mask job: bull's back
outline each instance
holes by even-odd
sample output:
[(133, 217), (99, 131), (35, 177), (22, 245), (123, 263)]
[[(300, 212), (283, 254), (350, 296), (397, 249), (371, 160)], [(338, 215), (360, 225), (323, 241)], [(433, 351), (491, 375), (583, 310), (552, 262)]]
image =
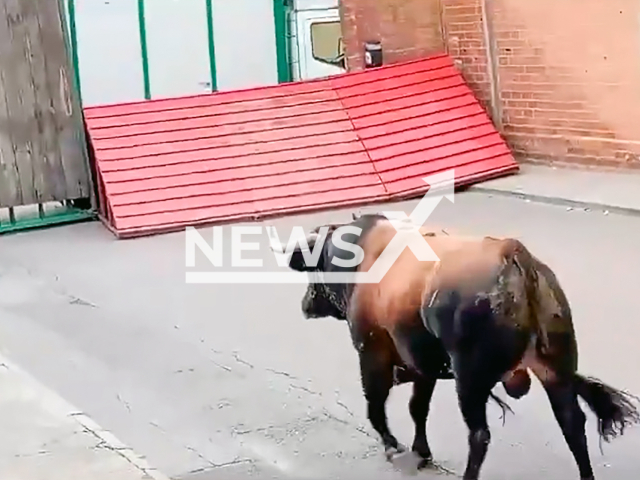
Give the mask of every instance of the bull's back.
[[(419, 262), (409, 249), (405, 248), (391, 266), (379, 283), (357, 285), (356, 290), (358, 301), (362, 309), (366, 309), (366, 315), (383, 328), (390, 329), (399, 323), (412, 322), (419, 317), (422, 294), (430, 272), (434, 266), (434, 262)], [(365, 254), (360, 271), (369, 271), (393, 238), (396, 232), (395, 228), (387, 221), (380, 221), (371, 232), (363, 246)]]
[[(422, 229), (423, 237), (440, 260), (436, 261), (420, 261), (408, 247), (403, 250), (379, 283), (373, 284), (358, 284), (357, 291), (358, 304), (367, 311), (367, 316), (386, 328), (391, 327), (397, 323), (412, 321), (420, 316), (420, 309), (424, 301), (436, 289), (456, 288), (461, 291), (475, 292), (491, 283), (495, 277), (496, 272), (502, 265), (503, 251), (505, 247), (503, 242), (492, 239), (455, 236), (444, 234), (430, 234), (430, 230)], [(395, 235), (396, 229), (387, 221), (379, 221), (362, 245), (365, 255), (360, 267), (360, 271), (368, 271), (378, 259)]]
[(514, 240), (486, 238), (459, 241), (454, 245), (447, 245), (447, 238), (441, 238), (439, 252), (440, 261), (435, 269), (430, 281), (425, 287), (424, 302), (421, 312), (426, 328), (443, 341), (448, 350), (452, 351), (474, 343), (481, 337), (493, 336), (497, 339), (504, 337), (507, 344), (518, 337), (518, 343), (526, 346), (532, 330), (527, 290), (527, 281), (515, 264), (510, 260)]

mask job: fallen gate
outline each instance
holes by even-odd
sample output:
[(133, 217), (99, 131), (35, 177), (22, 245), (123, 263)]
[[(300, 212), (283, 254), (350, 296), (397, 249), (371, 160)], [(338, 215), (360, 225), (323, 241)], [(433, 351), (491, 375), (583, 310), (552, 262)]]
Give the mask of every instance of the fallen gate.
[(447, 54), (425, 59), (321, 79), (239, 91), (85, 108), (85, 115), (96, 162), (102, 221), (119, 237), (131, 237), (226, 221), (263, 218), (269, 216), (409, 198), (429, 190), (421, 177), (454, 167), (457, 187), (519, 170), (505, 142)]

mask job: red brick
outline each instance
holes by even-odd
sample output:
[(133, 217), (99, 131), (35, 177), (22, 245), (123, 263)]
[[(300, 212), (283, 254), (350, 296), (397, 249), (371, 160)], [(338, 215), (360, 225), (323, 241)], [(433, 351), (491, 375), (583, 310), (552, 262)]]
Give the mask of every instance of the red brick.
[(384, 63), (391, 64), (401, 61), (415, 59), (428, 55), (445, 52), (441, 27), (439, 2), (434, 0), (341, 0), (340, 5), (345, 51), (349, 70), (360, 70), (364, 68), (364, 41), (377, 40), (382, 42)]
[[(519, 158), (540, 161), (640, 168), (640, 142), (640, 61), (635, 40), (640, 36), (636, 0), (492, 0), (491, 4), (496, 55), (495, 61), (500, 92), (498, 101), (502, 109), (502, 126), (505, 137)], [(457, 61), (465, 79), (485, 108), (490, 109), (491, 91), (489, 65), (482, 24), (481, 0), (342, 0), (343, 31), (350, 69), (362, 69), (362, 42), (371, 38), (382, 39), (385, 50), (385, 61), (394, 62), (435, 53), (446, 49)]]

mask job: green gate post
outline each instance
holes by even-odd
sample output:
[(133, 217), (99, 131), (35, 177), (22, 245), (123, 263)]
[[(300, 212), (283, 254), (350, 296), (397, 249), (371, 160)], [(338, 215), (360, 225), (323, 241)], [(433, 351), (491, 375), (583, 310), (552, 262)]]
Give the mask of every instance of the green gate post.
[(147, 41), (145, 13), (145, 0), (137, 0), (138, 10), (139, 32), (140, 39), (141, 57), (143, 73), (144, 91), (145, 99), (149, 100), (151, 96), (148, 52)]
[(214, 35), (213, 12), (213, 0), (206, 0), (207, 27), (208, 47), (211, 84), (211, 91), (213, 92), (217, 91), (217, 74), (216, 67), (215, 44)]
[[(72, 67), (74, 71), (74, 80), (76, 89), (80, 100), (80, 104), (82, 105), (82, 97), (80, 77), (79, 57), (78, 48), (77, 32), (76, 19), (75, 0), (68, 0), (67, 6), (69, 21), (68, 30), (70, 42), (70, 47), (72, 59)], [(63, 32), (65, 28), (63, 22)], [(62, 15), (63, 19), (64, 15)]]
[(290, 31), (288, 19), (288, 13), (291, 9), (290, 0), (273, 0), (274, 23), (275, 27), (275, 35), (277, 62), (277, 68), (278, 82), (283, 83), (292, 81), (291, 68), (289, 58), (289, 49)]

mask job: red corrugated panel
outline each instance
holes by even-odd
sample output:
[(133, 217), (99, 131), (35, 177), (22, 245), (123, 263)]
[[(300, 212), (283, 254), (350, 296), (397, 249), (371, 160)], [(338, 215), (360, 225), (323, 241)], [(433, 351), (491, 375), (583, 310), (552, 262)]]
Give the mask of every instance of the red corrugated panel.
[(397, 199), (415, 195), (429, 190), (422, 177), (455, 167), (456, 184), (459, 186), (517, 171), (517, 166), (506, 144), (494, 127), (490, 119), (448, 56), (440, 55), (423, 60), (405, 63), (394, 67), (378, 69), (359, 76), (345, 76), (332, 79), (333, 86), (341, 99), (358, 134), (391, 198)]
[(415, 195), (428, 190), (421, 177), (455, 166), (458, 185), (517, 170), (517, 166), (506, 146), (448, 56), (441, 55), (422, 60), (326, 79), (231, 92), (86, 108), (85, 113), (96, 157), (102, 200), (103, 217), (118, 236), (133, 236), (202, 224), (360, 204)]

